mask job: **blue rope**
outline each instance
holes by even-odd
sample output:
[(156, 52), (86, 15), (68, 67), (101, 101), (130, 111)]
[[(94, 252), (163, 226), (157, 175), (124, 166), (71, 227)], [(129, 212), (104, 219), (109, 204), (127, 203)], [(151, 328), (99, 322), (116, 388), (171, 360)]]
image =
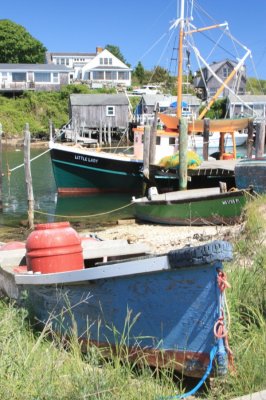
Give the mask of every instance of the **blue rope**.
[(189, 396), (190, 396), (194, 395), (197, 391), (205, 382), (211, 371), (212, 367), (213, 360), (218, 350), (217, 344), (211, 349), (210, 354), (210, 359), (209, 364), (205, 373), (201, 379), (195, 387), (190, 391), (186, 393), (179, 395), (164, 397), (159, 398), (162, 400), (179, 399), (183, 399)]

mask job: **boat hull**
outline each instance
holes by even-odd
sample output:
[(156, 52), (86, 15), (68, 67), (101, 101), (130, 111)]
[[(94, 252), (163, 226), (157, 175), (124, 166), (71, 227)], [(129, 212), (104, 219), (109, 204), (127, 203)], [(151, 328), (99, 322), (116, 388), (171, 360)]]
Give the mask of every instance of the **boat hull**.
[(235, 171), (235, 179), (237, 188), (242, 189), (247, 187), (252, 186), (255, 191), (259, 193), (266, 193), (266, 157), (262, 158), (254, 159), (245, 159), (236, 164)]
[[(20, 279), (33, 284), (19, 285), (21, 292), (28, 293), (26, 305), (36, 320), (44, 324), (48, 321), (53, 330), (64, 337), (71, 337), (75, 333), (85, 348), (90, 342), (102, 348), (105, 355), (112, 354), (114, 350), (119, 351), (120, 356), (127, 355), (130, 360), (160, 367), (171, 367), (187, 376), (200, 377), (206, 371), (210, 357), (210, 353), (215, 345), (218, 349), (217, 362), (217, 373), (224, 374), (227, 369), (227, 356), (223, 339), (217, 339), (214, 334), (214, 326), (220, 316), (223, 298), (218, 285), (218, 272), (223, 268), (222, 261), (232, 259), (231, 245), (226, 242), (214, 242), (207, 245), (173, 251), (164, 256), (150, 256), (116, 264), (96, 267), (85, 270), (62, 274), (49, 274), (49, 276), (24, 276)], [(41, 282), (56, 282), (57, 276), (61, 277), (61, 284), (38, 284), (34, 285), (34, 281)]]
[(246, 204), (247, 198), (244, 191), (227, 192), (227, 193), (199, 198), (179, 200), (143, 201), (144, 202), (138, 201), (134, 202), (134, 214), (138, 219), (160, 224), (179, 225), (190, 225), (229, 224), (233, 224), (240, 220), (244, 205)]
[(73, 194), (109, 192), (132, 192), (132, 188), (138, 188), (140, 193), (142, 186), (142, 167), (144, 165), (140, 162), (132, 161), (117, 160), (110, 158), (106, 158), (99, 156), (96, 151), (87, 154), (68, 150), (66, 152), (63, 147), (56, 149), (51, 149), (51, 157), (54, 175), (58, 192), (64, 194)]

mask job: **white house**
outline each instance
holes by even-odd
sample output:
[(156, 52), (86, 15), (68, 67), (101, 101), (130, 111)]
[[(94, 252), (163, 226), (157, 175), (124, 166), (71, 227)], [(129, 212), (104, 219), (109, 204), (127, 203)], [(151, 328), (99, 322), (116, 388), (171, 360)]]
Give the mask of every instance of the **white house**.
[(53, 64), (65, 66), (74, 70), (71, 76), (72, 81), (75, 80), (80, 79), (79, 75), (82, 68), (85, 65), (95, 58), (103, 49), (99, 47), (96, 47), (96, 52), (92, 53), (81, 53), (75, 52), (77, 53), (63, 52), (46, 52), (46, 62), (49, 64), (53, 63)]
[(125, 64), (107, 50), (97, 47), (95, 53), (47, 53), (46, 58), (48, 63), (53, 63), (57, 65), (63, 65), (70, 68), (74, 71), (70, 78), (74, 81), (82, 81), (88, 83), (91, 87), (116, 86), (121, 85), (126, 87), (131, 86), (131, 74), (132, 70)]
[(92, 86), (98, 85), (102, 86), (106, 85), (113, 86), (122, 85), (127, 87), (131, 85), (131, 69), (125, 64), (105, 48), (103, 51), (96, 55), (96, 57), (88, 63), (82, 68), (82, 80), (89, 81)]

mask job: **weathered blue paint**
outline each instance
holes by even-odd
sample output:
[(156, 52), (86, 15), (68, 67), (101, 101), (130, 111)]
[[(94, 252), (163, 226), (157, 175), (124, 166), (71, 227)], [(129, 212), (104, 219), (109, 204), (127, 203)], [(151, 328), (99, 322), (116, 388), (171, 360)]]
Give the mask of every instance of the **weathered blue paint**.
[[(171, 269), (143, 274), (138, 274), (113, 278), (62, 285), (26, 286), (30, 308), (37, 320), (45, 322), (50, 319), (55, 330), (65, 334), (70, 334), (73, 324), (73, 316), (77, 325), (78, 335), (81, 339), (90, 340), (99, 345), (114, 346), (121, 343), (131, 348), (142, 349), (150, 355), (156, 352), (164, 351), (167, 355), (167, 360), (172, 359), (181, 363), (175, 367), (185, 374), (193, 376), (201, 376), (207, 368), (210, 350), (217, 343), (219, 350), (216, 358), (218, 365), (218, 373), (225, 373), (227, 368), (227, 358), (223, 340), (216, 340), (213, 333), (213, 327), (220, 315), (221, 301), (220, 291), (217, 285), (217, 269), (222, 269), (222, 256), (218, 257), (217, 261), (213, 262), (211, 255), (206, 254), (204, 264), (198, 264), (202, 258), (202, 251), (197, 259), (197, 248), (193, 248), (194, 252), (191, 261), (187, 255), (190, 249), (182, 253), (175, 251), (171, 258)], [(224, 252), (224, 259), (228, 258), (231, 254)]]
[(237, 163), (235, 169), (235, 179), (237, 188), (241, 189), (245, 189), (252, 185), (255, 191), (259, 193), (266, 193), (266, 157), (262, 158), (252, 159), (244, 159)]

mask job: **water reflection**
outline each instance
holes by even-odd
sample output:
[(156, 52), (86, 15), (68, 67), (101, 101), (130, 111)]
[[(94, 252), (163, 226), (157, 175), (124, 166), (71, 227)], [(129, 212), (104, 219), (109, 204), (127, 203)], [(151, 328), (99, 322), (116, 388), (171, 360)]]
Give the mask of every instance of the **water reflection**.
[[(35, 205), (35, 220), (42, 222), (50, 222), (69, 219), (71, 221), (83, 221), (94, 224), (104, 222), (110, 222), (119, 218), (128, 217), (132, 215), (131, 207), (120, 208), (130, 203), (131, 196), (124, 194), (116, 194), (80, 196), (71, 196), (63, 197), (57, 195), (50, 157), (48, 152), (31, 163), (31, 167)], [(3, 205), (3, 211), (0, 215), (0, 224), (4, 226), (18, 226), (21, 220), (27, 219), (27, 202), (24, 171), (23, 160), (23, 151), (17, 151), (14, 149), (3, 149), (3, 193), (2, 199)], [(33, 149), (31, 152), (31, 159), (44, 152), (46, 149)], [(8, 169), (12, 171), (11, 174), (7, 174)], [(118, 209), (116, 212), (108, 212)], [(20, 164), (22, 167), (16, 169)]]

